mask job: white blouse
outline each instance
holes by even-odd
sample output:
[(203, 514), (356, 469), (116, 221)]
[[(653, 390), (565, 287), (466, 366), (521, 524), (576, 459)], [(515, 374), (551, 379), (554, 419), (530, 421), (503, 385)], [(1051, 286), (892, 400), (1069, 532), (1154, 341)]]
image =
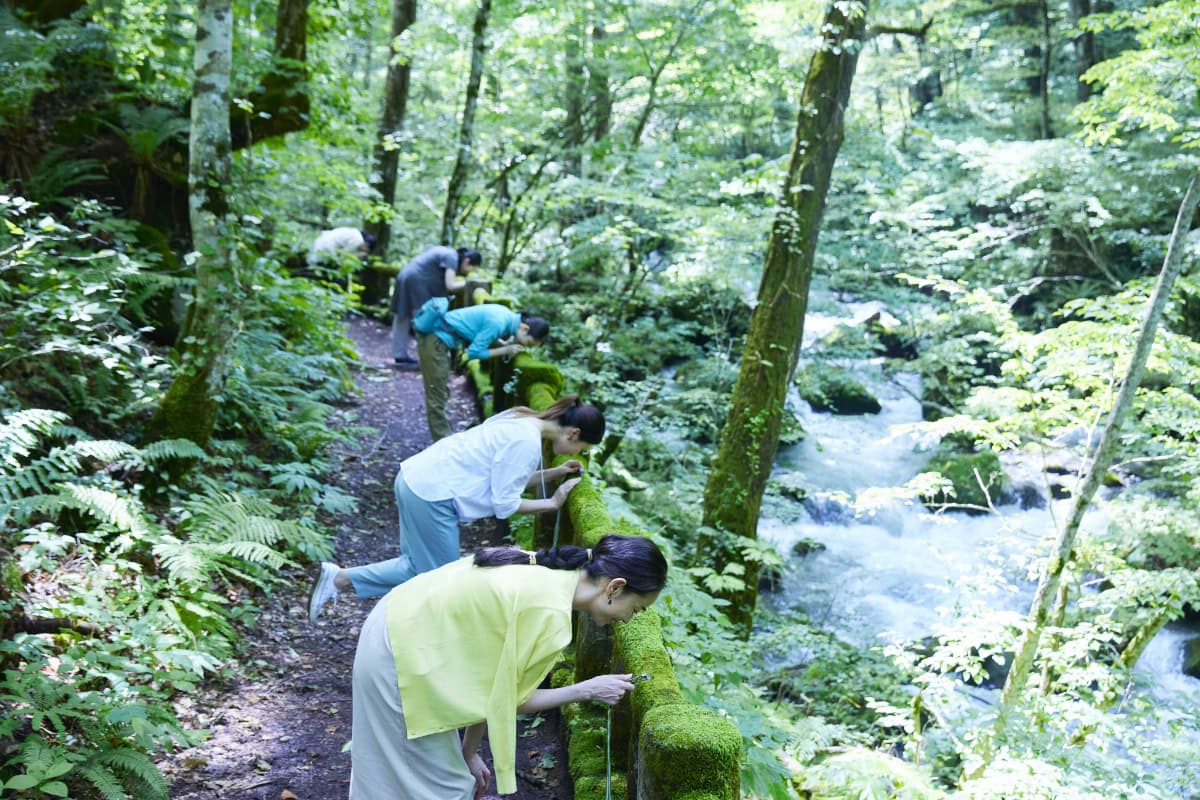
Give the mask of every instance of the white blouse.
[(453, 500), (459, 520), (467, 522), (489, 516), (504, 520), (518, 509), (524, 488), (541, 462), (542, 445), (539, 427), (534, 419), (505, 412), (471, 428), (443, 439), (402, 462), (401, 469), (405, 481), (414, 494), (427, 501)]

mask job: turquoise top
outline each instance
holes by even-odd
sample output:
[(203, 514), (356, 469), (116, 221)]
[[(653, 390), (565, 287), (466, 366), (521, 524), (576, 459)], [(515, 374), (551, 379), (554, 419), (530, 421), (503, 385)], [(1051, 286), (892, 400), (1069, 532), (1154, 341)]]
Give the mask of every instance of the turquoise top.
[(447, 312), (442, 319), (443, 323), (432, 332), (448, 346), (452, 348), (464, 343), (468, 343), (467, 356), (471, 359), (484, 359), (488, 357), (491, 345), (498, 339), (515, 335), (520, 323), (520, 315), (499, 304), (481, 304)]

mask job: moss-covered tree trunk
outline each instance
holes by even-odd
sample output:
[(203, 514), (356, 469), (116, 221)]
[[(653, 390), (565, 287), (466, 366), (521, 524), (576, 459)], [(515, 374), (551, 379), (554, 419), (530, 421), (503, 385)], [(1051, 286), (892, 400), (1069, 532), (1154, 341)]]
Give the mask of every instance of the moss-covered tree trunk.
[[(384, 97), (378, 137), (375, 147), (374, 157), (377, 176), (373, 183), (384, 204), (391, 208), (395, 199), (400, 150), (399, 139), (405, 117), (411, 77), (411, 49), (403, 44), (402, 37), (416, 20), (417, 0), (393, 0), (392, 10), (390, 58), (384, 92)], [(375, 254), (387, 260), (390, 244), (391, 223), (386, 219), (367, 223), (366, 229), (376, 237)]]
[[(707, 526), (754, 538), (763, 494), (778, 444), (787, 387), (798, 360), (814, 255), (832, 172), (843, 136), (843, 119), (865, 27), (867, 2), (835, 3), (826, 12), (822, 45), (811, 60), (802, 96), (787, 176), (781, 192), (781, 207), (773, 223), (763, 274), (729, 411), (705, 489), (704, 521)], [(757, 593), (757, 570), (754, 564), (746, 564), (744, 589), (729, 594), (731, 617), (743, 623), (750, 622)], [(704, 536), (699, 552), (711, 556), (718, 572), (728, 564), (742, 561), (739, 553), (727, 550), (719, 539)]]
[(231, 173), (231, 145), (229, 108), (233, 25), (231, 0), (198, 0), (196, 24), (189, 163), (189, 213), (196, 264), (196, 280), (194, 294), (183, 333), (178, 370), (149, 429), (160, 437), (186, 438), (204, 447), (211, 436), (217, 412), (217, 397), (224, 379), (236, 324), (237, 277), (231, 240), (231, 220), (226, 193)]
[(1193, 176), (1180, 207), (1157, 284), (1147, 307), (1141, 329), (1118, 393), (1074, 498), (1069, 518), (1059, 532), (1040, 579), (1010, 671), (1005, 682), (992, 731), (980, 739), (977, 749), (979, 758), (969, 777), (978, 777), (992, 760), (994, 740), (1002, 733), (1028, 682), (1042, 635), (1051, 620), (1053, 606), (1065, 568), (1071, 558), (1082, 521), (1111, 463), (1123, 423), (1132, 405), (1154, 341), (1157, 328), (1175, 281), (1182, 269), (1185, 240), (1200, 201), (1200, 171)]
[(472, 55), (456, 152), (456, 160), (449, 184), (442, 222), (441, 239), (442, 244), (452, 246), (456, 245), (456, 230), (461, 199), (466, 184), (472, 153), (475, 112), (478, 100), (486, 51), (486, 34), (490, 16), (491, 0), (479, 0), (473, 28)]

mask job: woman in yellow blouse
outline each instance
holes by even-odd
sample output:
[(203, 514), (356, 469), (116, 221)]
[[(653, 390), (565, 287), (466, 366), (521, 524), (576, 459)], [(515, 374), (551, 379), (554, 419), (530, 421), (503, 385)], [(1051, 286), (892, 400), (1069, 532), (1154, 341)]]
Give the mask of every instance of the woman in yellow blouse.
[(351, 800), (393, 800), (400, 797), (427, 800), (469, 800), (482, 795), (491, 773), (477, 752), (486, 726), (500, 794), (515, 793), (516, 716), (587, 700), (614, 705), (633, 687), (628, 675), (603, 675), (555, 690), (538, 688), (571, 637), (571, 611), (586, 612), (599, 626), (627, 620), (653, 603), (666, 582), (667, 562), (654, 542), (639, 536), (606, 535), (590, 550), (569, 546), (532, 553), (510, 548), (490, 548), (416, 577), (394, 589), (376, 605), (360, 632), (354, 665)]

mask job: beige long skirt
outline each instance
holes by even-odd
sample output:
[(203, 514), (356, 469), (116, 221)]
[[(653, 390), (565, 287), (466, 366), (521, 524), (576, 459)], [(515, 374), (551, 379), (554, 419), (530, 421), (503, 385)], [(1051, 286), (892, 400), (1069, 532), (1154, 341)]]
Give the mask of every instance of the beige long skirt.
[(412, 739), (408, 738), (396, 677), (393, 655), (387, 632), (385, 606), (382, 599), (369, 615), (360, 633), (353, 669), (352, 768), (350, 800), (473, 800), (475, 783), (462, 756), (459, 734), (454, 730)]

